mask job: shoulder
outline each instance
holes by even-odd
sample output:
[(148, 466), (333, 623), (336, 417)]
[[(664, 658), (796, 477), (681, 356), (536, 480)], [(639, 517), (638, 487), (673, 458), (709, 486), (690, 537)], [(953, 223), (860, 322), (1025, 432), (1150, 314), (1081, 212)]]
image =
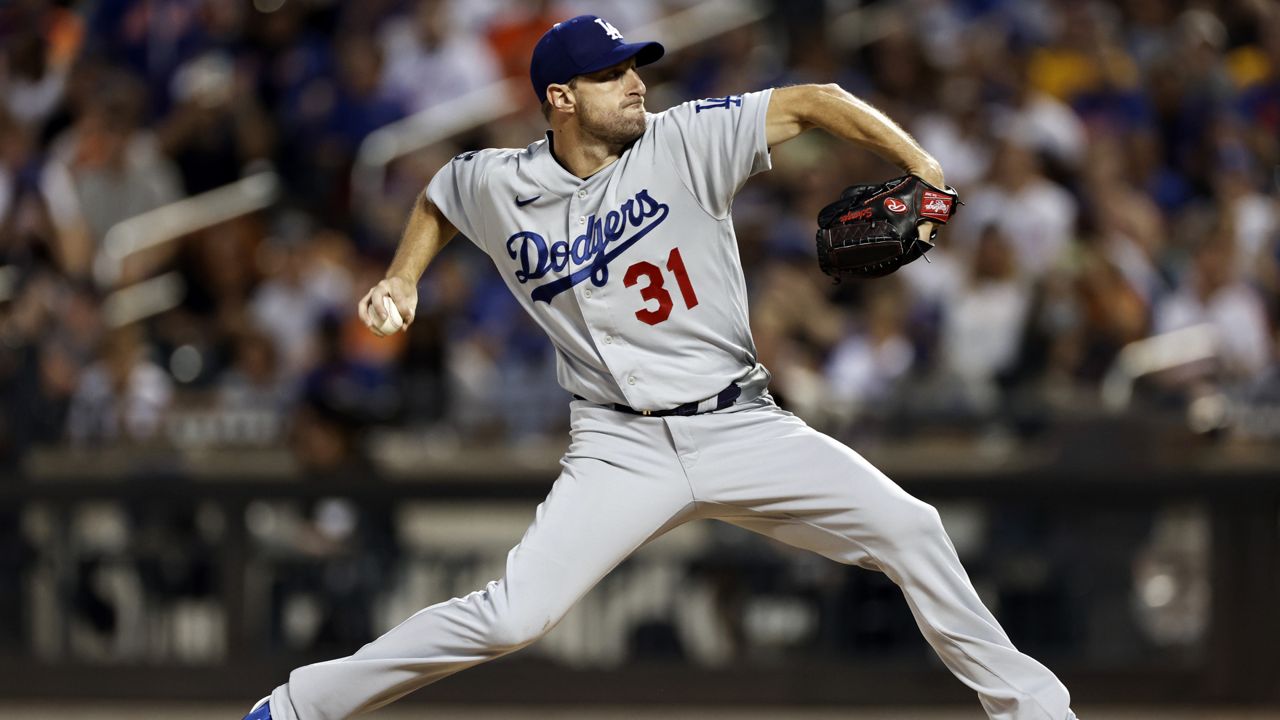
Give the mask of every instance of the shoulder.
[(520, 155), (525, 153), (526, 149), (498, 148), (488, 148), (484, 149), (464, 151), (454, 156), (447, 165), (462, 169), (471, 169), (483, 167), (487, 169), (499, 167), (512, 162)]
[(490, 181), (502, 178), (506, 173), (516, 174), (526, 169), (542, 155), (548, 153), (547, 142), (545, 138), (522, 148), (491, 148), (464, 151), (454, 156), (442, 169), (458, 174), (468, 174)]
[(460, 152), (452, 158), (438, 171), (436, 179), (456, 183), (463, 187), (484, 188), (502, 184), (503, 180), (513, 178), (519, 172), (521, 164), (527, 161), (530, 154), (528, 149), (498, 148), (479, 149)]
[(667, 123), (688, 123), (735, 114), (760, 102), (767, 102), (772, 90), (764, 90), (755, 92), (704, 98), (687, 101), (662, 112), (650, 115), (651, 121), (656, 124)]

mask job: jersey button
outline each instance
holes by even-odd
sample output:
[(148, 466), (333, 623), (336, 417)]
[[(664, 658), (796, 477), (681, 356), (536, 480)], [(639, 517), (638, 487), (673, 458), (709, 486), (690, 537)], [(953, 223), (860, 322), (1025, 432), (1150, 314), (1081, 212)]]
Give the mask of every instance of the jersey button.
[(580, 198), (586, 198), (588, 193), (585, 189), (583, 189), (578, 191), (577, 196)]
[(581, 216), (578, 218), (578, 222), (581, 226), (582, 225), (586, 224), (586, 220), (585, 216)]
[(630, 376), (627, 381), (629, 385), (635, 385), (637, 383), (635, 376)]
[(589, 298), (592, 296), (592, 291), (590, 288), (586, 288), (583, 293), (584, 297)]
[(608, 335), (607, 334), (604, 338), (604, 342), (607, 344), (612, 344), (613, 340), (612, 336)]

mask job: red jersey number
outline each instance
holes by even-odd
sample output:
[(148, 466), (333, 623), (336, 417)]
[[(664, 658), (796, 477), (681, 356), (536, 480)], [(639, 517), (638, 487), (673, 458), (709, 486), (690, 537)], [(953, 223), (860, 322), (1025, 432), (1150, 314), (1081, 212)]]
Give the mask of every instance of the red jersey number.
[[(635, 286), (642, 277), (648, 282), (641, 288), (641, 296), (646, 302), (657, 301), (657, 308), (644, 307), (634, 313), (638, 319), (647, 324), (656, 325), (668, 319), (674, 304), (670, 293), (665, 289), (663, 273), (659, 267), (649, 262), (639, 262), (629, 267), (624, 277), (624, 286), (629, 288)], [(665, 267), (674, 275), (682, 297), (687, 308), (691, 309), (699, 303), (689, 278), (678, 248), (672, 248)]]

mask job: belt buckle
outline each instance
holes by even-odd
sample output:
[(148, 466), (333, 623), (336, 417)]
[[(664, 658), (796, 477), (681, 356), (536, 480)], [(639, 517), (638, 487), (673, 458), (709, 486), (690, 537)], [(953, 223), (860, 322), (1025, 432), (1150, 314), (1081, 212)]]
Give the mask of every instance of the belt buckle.
[(640, 413), (643, 416), (650, 416), (653, 412), (649, 410), (641, 410)]

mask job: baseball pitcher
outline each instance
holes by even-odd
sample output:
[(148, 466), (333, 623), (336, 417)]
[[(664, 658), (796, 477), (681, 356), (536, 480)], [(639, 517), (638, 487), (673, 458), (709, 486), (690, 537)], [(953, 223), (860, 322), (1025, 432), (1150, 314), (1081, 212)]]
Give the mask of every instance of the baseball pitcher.
[(358, 315), (375, 333), (397, 332), (413, 322), (419, 277), (444, 244), (460, 233), (489, 255), (510, 290), (556, 346), (559, 382), (571, 395), (571, 437), (560, 475), (520, 543), (509, 554), (504, 577), (475, 592), (423, 609), (349, 657), (298, 668), (249, 714), (252, 720), (338, 720), (365, 713), (449, 675), (525, 647), (549, 631), (584, 594), (636, 549), (685, 521), (716, 518), (845, 563), (882, 571), (901, 588), (922, 633), (949, 669), (976, 693), (988, 716), (1005, 720), (1070, 720), (1069, 692), (1047, 668), (1016, 649), (972, 587), (933, 507), (910, 496), (850, 448), (819, 433), (774, 403), (749, 329), (747, 294), (731, 217), (733, 197), (752, 175), (770, 169), (770, 149), (814, 127), (874, 152), (903, 168), (905, 175), (882, 184), (853, 186), (819, 215), (816, 241), (822, 269), (837, 277), (876, 277), (921, 256), (959, 204), (936, 161), (888, 117), (835, 85), (804, 85), (688, 102), (661, 113), (648, 113), (639, 68), (658, 60), (665, 50), (655, 42), (628, 43), (609, 22), (582, 15), (551, 27), (532, 52), (530, 79), (551, 129), (527, 148), (464, 152), (439, 170), (417, 201), (388, 274), (359, 302)]

